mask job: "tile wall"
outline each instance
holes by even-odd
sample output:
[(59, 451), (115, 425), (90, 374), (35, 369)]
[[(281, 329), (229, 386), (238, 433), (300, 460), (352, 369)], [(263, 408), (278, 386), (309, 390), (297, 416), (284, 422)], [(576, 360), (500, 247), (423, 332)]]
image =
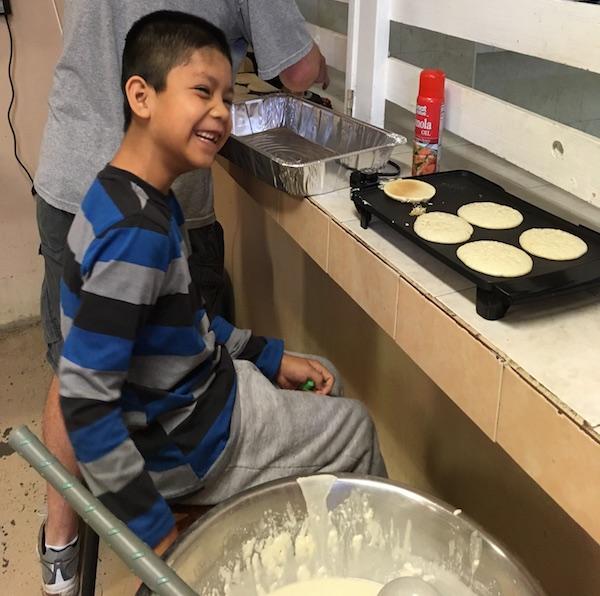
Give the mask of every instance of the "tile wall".
[[(0, 327), (10, 326), (38, 315), (42, 262), (38, 254), (39, 241), (35, 217), (35, 206), (31, 193), (31, 184), (14, 159), (12, 138), (6, 116), (10, 99), (8, 76), (9, 37), (5, 21), (0, 19), (0, 160), (0, 237), (3, 241), (0, 256)], [(39, 146), (47, 112), (47, 98), (51, 83), (53, 68), (60, 52), (62, 41), (59, 19), (63, 9), (63, 0), (56, 3), (52, 0), (29, 0), (12, 3), (13, 14), (9, 16), (13, 39), (13, 62), (12, 73), (16, 89), (16, 98), (12, 111), (12, 121), (16, 130), (18, 150), (21, 158), (32, 174), (36, 168)]]

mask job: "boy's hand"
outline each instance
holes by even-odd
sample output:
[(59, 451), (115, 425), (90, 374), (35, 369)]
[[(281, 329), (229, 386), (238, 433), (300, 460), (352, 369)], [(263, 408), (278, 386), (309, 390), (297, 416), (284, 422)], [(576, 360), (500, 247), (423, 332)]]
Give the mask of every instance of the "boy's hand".
[(281, 389), (296, 390), (309, 379), (313, 380), (315, 384), (315, 393), (323, 395), (329, 394), (333, 386), (334, 378), (330, 371), (318, 361), (301, 357), (284, 354), (281, 363), (276, 379), (277, 384)]

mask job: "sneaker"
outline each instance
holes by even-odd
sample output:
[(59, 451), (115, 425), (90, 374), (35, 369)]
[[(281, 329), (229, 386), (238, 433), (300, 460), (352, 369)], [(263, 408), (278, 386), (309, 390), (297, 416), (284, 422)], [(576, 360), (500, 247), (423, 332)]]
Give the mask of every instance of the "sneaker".
[(38, 539), (38, 554), (42, 569), (42, 594), (45, 596), (77, 596), (79, 589), (79, 574), (78, 570), (79, 556), (79, 540), (72, 545), (66, 547), (60, 551), (56, 551), (45, 547), (45, 539), (44, 524), (42, 524)]

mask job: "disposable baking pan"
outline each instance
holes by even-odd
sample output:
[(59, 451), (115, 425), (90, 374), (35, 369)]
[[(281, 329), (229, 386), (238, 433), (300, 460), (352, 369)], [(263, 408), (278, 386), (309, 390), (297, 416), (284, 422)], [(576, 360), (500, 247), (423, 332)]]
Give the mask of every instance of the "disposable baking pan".
[(304, 196), (321, 194), (348, 187), (351, 172), (367, 168), (378, 169), (384, 166), (397, 146), (406, 143), (406, 138), (371, 125), (292, 95), (280, 93), (234, 103), (232, 110), (232, 135), (221, 151), (225, 157), (251, 174), (292, 195)]
[(367, 228), (373, 214), (407, 238), (475, 283), (477, 287), (476, 310), (482, 317), (492, 320), (502, 318), (512, 304), (600, 285), (600, 235), (582, 225), (576, 225), (530, 204), (516, 196), (509, 193), (500, 186), (472, 172), (464, 170), (457, 170), (415, 177), (436, 187), (436, 194), (426, 205), (428, 211), (441, 211), (456, 214), (459, 208), (468, 203), (480, 201), (489, 201), (513, 207), (523, 214), (523, 222), (517, 227), (505, 230), (492, 230), (473, 226), (474, 232), (469, 241), (494, 240), (520, 247), (518, 240), (521, 233), (530, 228), (558, 228), (584, 239), (588, 246), (588, 252), (577, 259), (566, 261), (554, 261), (533, 256), (533, 269), (529, 274), (514, 278), (494, 277), (477, 272), (467, 267), (455, 254), (460, 244), (441, 244), (424, 240), (415, 234), (413, 226), (416, 217), (409, 215), (414, 205), (399, 202), (389, 198), (379, 187), (379, 177), (371, 172), (355, 172), (351, 179), (351, 197), (361, 217), (361, 227)]

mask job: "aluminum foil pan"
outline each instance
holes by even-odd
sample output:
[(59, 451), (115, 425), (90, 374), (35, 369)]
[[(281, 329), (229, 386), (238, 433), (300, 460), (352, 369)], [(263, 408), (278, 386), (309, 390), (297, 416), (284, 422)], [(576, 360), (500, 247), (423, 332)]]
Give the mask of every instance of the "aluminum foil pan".
[(234, 103), (232, 110), (233, 134), (221, 151), (224, 156), (247, 172), (292, 195), (303, 196), (320, 194), (348, 187), (350, 174), (353, 170), (369, 168), (378, 169), (384, 166), (397, 146), (406, 143), (406, 138), (344, 115), (289, 94), (274, 94), (255, 99), (251, 99)]

